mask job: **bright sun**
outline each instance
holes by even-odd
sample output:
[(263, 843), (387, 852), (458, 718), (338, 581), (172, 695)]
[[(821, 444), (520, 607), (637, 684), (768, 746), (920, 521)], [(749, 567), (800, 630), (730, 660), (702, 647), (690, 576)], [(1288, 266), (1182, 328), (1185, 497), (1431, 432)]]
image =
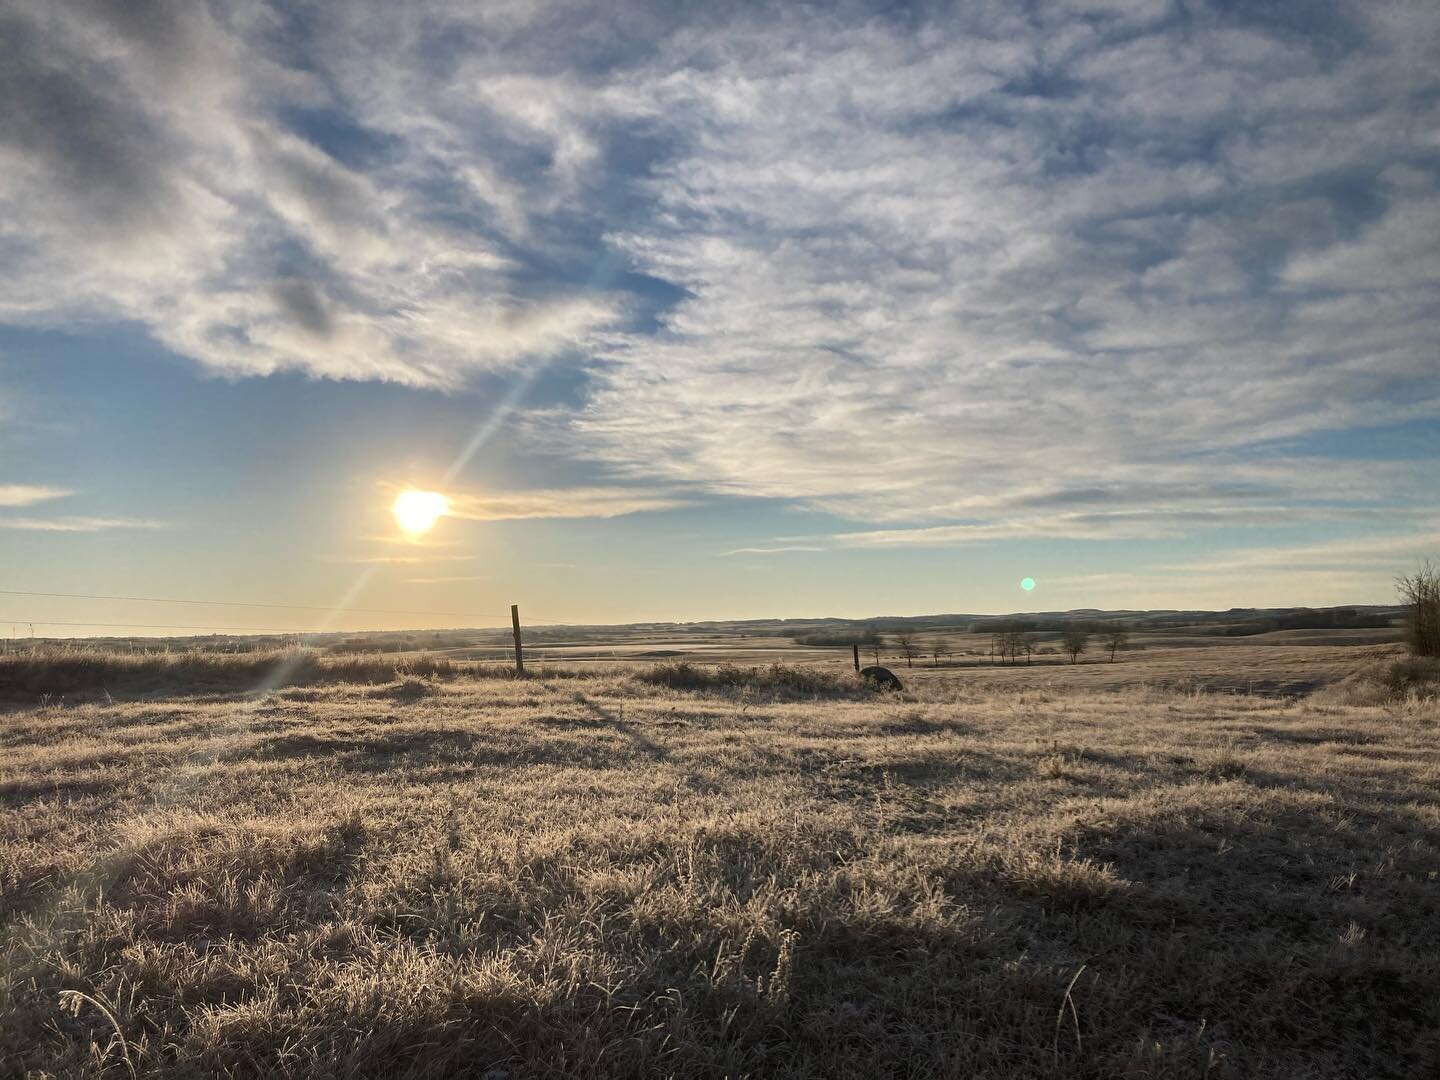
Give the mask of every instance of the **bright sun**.
[(392, 508), (396, 520), (403, 531), (412, 536), (418, 536), (428, 531), (448, 509), (448, 499), (440, 493), (410, 489), (402, 492), (397, 496)]

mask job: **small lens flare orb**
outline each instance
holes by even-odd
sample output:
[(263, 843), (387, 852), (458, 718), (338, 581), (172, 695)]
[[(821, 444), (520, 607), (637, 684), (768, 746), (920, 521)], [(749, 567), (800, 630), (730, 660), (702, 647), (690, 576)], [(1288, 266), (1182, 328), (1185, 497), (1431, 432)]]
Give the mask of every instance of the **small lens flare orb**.
[(448, 499), (440, 493), (410, 489), (400, 493), (393, 504), (392, 511), (398, 524), (403, 531), (413, 537), (421, 535), (433, 527), (437, 520), (448, 512)]
[(1024, 577), (1020, 583), (1020, 587), (1027, 592), (1031, 591), (1035, 588), (1036, 584), (1035, 580), (1030, 577)]

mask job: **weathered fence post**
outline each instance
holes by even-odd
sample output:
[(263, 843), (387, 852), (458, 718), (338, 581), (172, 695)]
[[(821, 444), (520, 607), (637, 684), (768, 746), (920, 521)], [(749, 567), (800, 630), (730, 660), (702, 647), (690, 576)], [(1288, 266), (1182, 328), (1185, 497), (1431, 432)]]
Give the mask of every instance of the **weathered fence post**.
[(524, 677), (524, 671), (522, 649), (521, 626), (518, 611), (518, 605), (512, 603), (511, 608), (514, 642), (516, 678)]

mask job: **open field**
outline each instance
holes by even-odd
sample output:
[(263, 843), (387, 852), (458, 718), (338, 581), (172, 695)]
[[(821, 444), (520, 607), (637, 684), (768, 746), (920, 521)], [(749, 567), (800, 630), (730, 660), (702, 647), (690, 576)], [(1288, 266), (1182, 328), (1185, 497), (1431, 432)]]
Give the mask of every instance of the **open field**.
[(130, 674), (38, 701), (22, 688), (15, 657), (0, 663), (15, 695), (0, 717), (0, 1074), (212, 1076), (878, 1076), (1411, 1077), (1440, 1070), (1440, 709), (1432, 698), (1357, 705), (1342, 691), (1294, 698), (1188, 692), (1134, 683), (1202, 684), (1212, 677), (1328, 682), (1366, 662), (1370, 649), (1223, 647), (1138, 653), (1116, 664), (916, 669), (898, 696), (857, 689), (840, 668), (703, 692), (674, 689), (642, 667), (554, 669), (522, 682), (435, 661), (430, 679), (374, 659), (221, 670), (237, 658)]
[[(1400, 645), (1300, 645), (1213, 638), (1196, 645), (1161, 644), (1120, 652), (1113, 664), (1103, 654), (1089, 653), (1077, 665), (1058, 655), (1036, 655), (1031, 662), (1002, 662), (981, 654), (961, 654), (937, 664), (921, 657), (911, 666), (886, 650), (881, 658), (914, 687), (1021, 689), (1109, 690), (1136, 687), (1298, 696), (1343, 680), (1360, 669), (1378, 668), (1404, 654)], [(223, 655), (187, 647), (164, 653), (113, 651), (82, 645), (17, 651), (0, 656), (0, 698), (7, 693), (45, 694), (54, 702), (92, 699), (98, 695), (245, 690), (322, 682), (387, 682), (410, 676), (498, 676), (512, 669), (514, 658), (498, 650), (447, 649), (431, 652), (328, 654), (320, 650), (247, 652)], [(766, 643), (760, 647), (732, 639), (729, 645), (624, 653), (608, 664), (582, 663), (542, 648), (525, 651), (530, 674), (569, 677), (648, 669), (658, 663), (753, 666), (778, 664), (839, 679), (852, 671), (851, 650)]]

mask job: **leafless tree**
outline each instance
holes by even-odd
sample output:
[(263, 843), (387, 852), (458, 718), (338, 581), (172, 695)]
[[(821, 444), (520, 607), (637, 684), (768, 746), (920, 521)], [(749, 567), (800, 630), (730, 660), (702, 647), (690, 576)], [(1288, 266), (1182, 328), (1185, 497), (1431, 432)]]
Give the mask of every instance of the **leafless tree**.
[(1026, 635), (1019, 624), (1007, 623), (999, 625), (991, 639), (991, 655), (1013, 664), (1021, 653), (1030, 653), (1026, 641)]
[(863, 649), (872, 653), (875, 665), (879, 667), (881, 660), (881, 652), (886, 643), (884, 638), (875, 627), (871, 626), (865, 629), (860, 638), (860, 644)]
[(914, 630), (907, 627), (897, 631), (894, 636), (895, 643), (900, 653), (907, 661), (907, 667), (913, 668), (913, 662), (916, 657), (923, 655), (920, 650), (918, 637)]
[(1023, 653), (1026, 658), (1027, 665), (1031, 663), (1031, 659), (1036, 647), (1036, 637), (1032, 634), (1017, 631), (1013, 636), (1012, 649), (1016, 657)]
[(1083, 627), (1076, 626), (1065, 630), (1061, 637), (1062, 648), (1070, 657), (1072, 664), (1078, 663), (1078, 656), (1088, 648), (1091, 633)]
[(942, 637), (934, 640), (931, 646), (932, 666), (938, 666), (941, 660), (952, 655), (953, 651), (952, 645), (948, 639)]
[(1407, 643), (1412, 654), (1418, 656), (1440, 656), (1440, 570), (1428, 558), (1411, 573), (1396, 576), (1396, 586), (1403, 603), (1409, 608), (1406, 627)]
[(1115, 662), (1117, 651), (1128, 645), (1129, 637), (1128, 629), (1123, 625), (1117, 624), (1106, 628), (1103, 635), (1104, 646), (1109, 650), (1110, 662)]

